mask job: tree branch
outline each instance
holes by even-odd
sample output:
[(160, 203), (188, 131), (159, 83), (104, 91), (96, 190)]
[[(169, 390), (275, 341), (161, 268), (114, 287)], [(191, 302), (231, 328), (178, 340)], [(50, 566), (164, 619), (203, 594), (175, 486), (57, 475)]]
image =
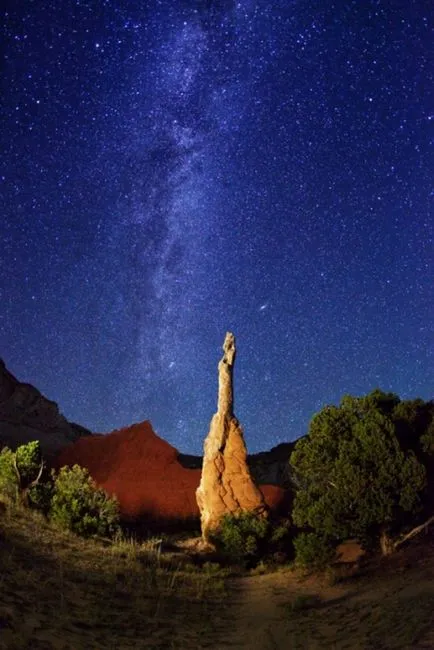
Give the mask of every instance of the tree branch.
[(18, 469), (16, 459), (16, 455), (14, 452), (13, 457), (13, 467), (18, 480), (18, 486), (20, 489), (21, 483), (21, 475)]
[(28, 487), (29, 489), (37, 485), (38, 484), (43, 472), (45, 464), (44, 461), (41, 461), (40, 468), (37, 476), (36, 479), (33, 480)]
[(394, 542), (394, 549), (396, 549), (405, 542), (414, 537), (424, 530), (426, 530), (430, 524), (434, 522), (434, 516), (431, 516), (426, 522), (418, 526), (413, 529), (408, 533), (401, 538)]

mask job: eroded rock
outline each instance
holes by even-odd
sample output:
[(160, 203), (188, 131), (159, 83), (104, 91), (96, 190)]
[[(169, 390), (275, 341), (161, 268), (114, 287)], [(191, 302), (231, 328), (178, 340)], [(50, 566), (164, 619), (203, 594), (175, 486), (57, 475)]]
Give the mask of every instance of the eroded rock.
[(234, 415), (233, 370), (236, 352), (234, 334), (227, 332), (223, 347), (224, 354), (218, 365), (218, 409), (211, 421), (209, 432), (204, 444), (204, 457), (200, 485), (196, 492), (196, 497), (201, 515), (202, 536), (205, 541), (210, 541), (210, 536), (213, 530), (217, 529), (224, 514), (245, 511), (252, 511), (264, 516), (267, 512), (263, 496), (252, 478), (247, 462), (247, 452), (241, 426)]

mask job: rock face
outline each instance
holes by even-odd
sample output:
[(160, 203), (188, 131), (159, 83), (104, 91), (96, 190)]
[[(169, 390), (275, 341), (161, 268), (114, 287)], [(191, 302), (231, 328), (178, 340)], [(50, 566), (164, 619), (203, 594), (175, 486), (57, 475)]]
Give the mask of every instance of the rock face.
[(218, 410), (211, 420), (210, 429), (204, 445), (204, 455), (200, 485), (195, 493), (201, 516), (202, 537), (209, 542), (210, 534), (217, 528), (224, 514), (244, 511), (253, 511), (259, 514), (266, 514), (266, 507), (263, 495), (252, 479), (247, 462), (247, 452), (241, 428), (233, 413), (233, 369), (235, 358), (235, 340), (233, 334), (227, 332), (223, 347), (224, 354), (218, 366)]
[(294, 487), (294, 480), (292, 476), (289, 460), (292, 451), (295, 445), (295, 441), (288, 443), (282, 443), (268, 451), (261, 452), (248, 456), (248, 462), (251, 473), (257, 485), (261, 483), (276, 485), (286, 489), (290, 489)]
[(60, 412), (56, 403), (46, 398), (32, 385), (18, 381), (7, 369), (4, 363), (0, 358), (0, 448), (5, 445), (9, 446), (14, 449), (18, 446), (34, 440), (40, 441), (44, 455), (50, 457), (64, 447), (84, 435), (90, 435), (90, 431), (74, 423), (70, 423)]

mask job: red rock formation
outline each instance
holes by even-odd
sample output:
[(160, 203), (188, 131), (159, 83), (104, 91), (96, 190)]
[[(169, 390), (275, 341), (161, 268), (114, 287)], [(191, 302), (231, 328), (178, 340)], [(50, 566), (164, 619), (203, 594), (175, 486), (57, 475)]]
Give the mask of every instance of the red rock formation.
[[(94, 480), (110, 494), (115, 494), (119, 501), (122, 514), (125, 518), (147, 518), (166, 521), (200, 517), (195, 495), (201, 476), (201, 470), (184, 468), (179, 462), (177, 450), (155, 434), (148, 421), (104, 435), (96, 435), (83, 437), (63, 450), (56, 459), (56, 466), (79, 464), (88, 469)], [(267, 504), (275, 511), (285, 500), (285, 491), (277, 486), (261, 486)]]

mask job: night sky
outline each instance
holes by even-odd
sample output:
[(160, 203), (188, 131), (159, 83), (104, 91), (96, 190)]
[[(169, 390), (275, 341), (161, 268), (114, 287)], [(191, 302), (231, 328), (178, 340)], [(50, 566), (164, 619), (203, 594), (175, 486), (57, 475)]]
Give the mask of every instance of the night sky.
[(185, 452), (200, 453), (217, 400), (217, 367), (226, 330), (234, 331), (238, 343), (235, 370), (235, 413), (242, 424), (249, 452), (261, 450), (305, 434), (311, 416), (327, 403), (337, 403), (345, 393), (361, 395), (377, 387), (408, 397), (432, 398), (432, 228), (430, 208), (434, 162), (429, 140), (434, 122), (430, 52), (432, 0), (78, 0), (8, 0), (3, 22), (0, 250), (0, 354), (18, 379), (32, 383), (57, 403), (65, 416), (95, 431), (107, 431), (149, 418), (158, 434)]

